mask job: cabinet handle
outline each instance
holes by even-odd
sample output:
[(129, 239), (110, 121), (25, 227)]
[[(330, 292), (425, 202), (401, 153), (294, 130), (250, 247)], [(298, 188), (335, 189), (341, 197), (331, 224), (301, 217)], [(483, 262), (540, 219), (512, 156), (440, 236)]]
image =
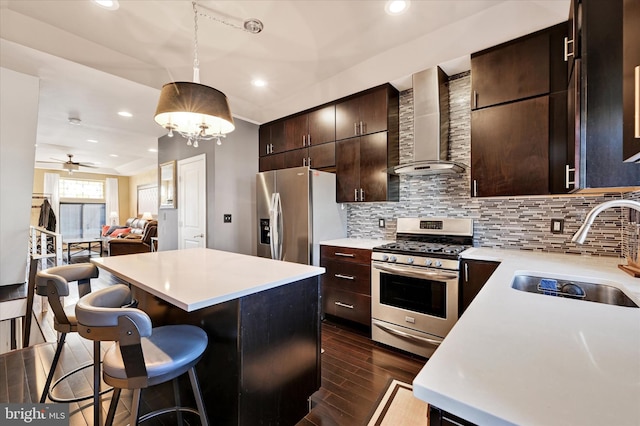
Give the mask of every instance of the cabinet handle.
[(335, 277), (338, 278), (350, 280), (354, 280), (355, 278), (354, 276), (350, 276), (341, 274), (334, 274)]
[(570, 43), (573, 47), (574, 41), (575, 40), (568, 40), (568, 37), (564, 37), (564, 61), (567, 62), (569, 57), (573, 57), (575, 53), (575, 52), (572, 51), (570, 54), (568, 47)]
[(468, 262), (467, 264), (465, 261), (464, 266), (465, 282), (469, 282), (469, 269)]
[(311, 143), (311, 135), (309, 134), (307, 134), (307, 143), (310, 147)]
[(303, 158), (303, 166), (306, 166), (306, 158)]
[(477, 184), (477, 180), (473, 180), (473, 196), (477, 196), (477, 192), (478, 192), (477, 188), (478, 188)]
[(272, 144), (270, 144), (270, 152), (269, 152), (271, 155), (274, 151), (274, 145)]
[(361, 187), (360, 189), (360, 201), (365, 201), (365, 196), (364, 191)]
[(354, 189), (354, 201), (358, 201), (358, 189), (356, 189), (358, 188)]
[(307, 164), (310, 168), (311, 166), (311, 159), (309, 156), (307, 160)]
[(266, 146), (266, 153), (267, 155), (270, 154), (270, 146), (268, 143)]
[(334, 252), (334, 255), (337, 256), (346, 257), (355, 258), (355, 254), (350, 253)]
[(635, 138), (640, 138), (640, 65), (635, 67)]
[(574, 180), (570, 182), (570, 174), (571, 172), (575, 172), (575, 168), (570, 168), (570, 166), (569, 165), (565, 165), (565, 189), (569, 189), (569, 185), (574, 185), (575, 188), (575, 174), (574, 176)]
[(346, 308), (350, 309), (354, 309), (354, 306), (352, 305), (346, 304), (336, 300), (335, 305)]
[(361, 135), (365, 133), (364, 129), (365, 127), (364, 123), (361, 120), (360, 122), (360, 133)]
[(354, 122), (354, 135), (358, 135), (358, 123), (356, 122)]
[(302, 135), (302, 141), (303, 147), (306, 146), (306, 135)]
[(472, 103), (473, 105), (473, 109), (477, 108), (478, 94), (476, 90), (474, 90), (473, 93)]

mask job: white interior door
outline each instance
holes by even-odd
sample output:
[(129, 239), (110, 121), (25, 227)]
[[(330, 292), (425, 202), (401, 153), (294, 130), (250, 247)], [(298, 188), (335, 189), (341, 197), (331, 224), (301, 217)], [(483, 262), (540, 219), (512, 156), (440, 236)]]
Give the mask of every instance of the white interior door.
[(177, 173), (178, 177), (178, 248), (183, 249), (199, 247), (206, 248), (206, 219), (207, 215), (206, 190), (206, 155), (202, 154), (194, 157), (178, 161)]

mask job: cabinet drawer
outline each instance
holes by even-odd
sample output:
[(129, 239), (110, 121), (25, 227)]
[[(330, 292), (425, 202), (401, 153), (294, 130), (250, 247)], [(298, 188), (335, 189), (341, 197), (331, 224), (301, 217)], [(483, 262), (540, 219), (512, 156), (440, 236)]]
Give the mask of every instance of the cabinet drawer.
[(352, 263), (326, 259), (322, 265), (326, 268), (326, 272), (322, 277), (324, 288), (331, 287), (338, 289), (346, 290), (367, 295), (371, 295), (370, 277), (371, 279), (371, 270), (370, 265)]
[(371, 297), (329, 287), (323, 289), (323, 309), (324, 313), (360, 323), (369, 326), (371, 321)]
[(371, 260), (371, 250), (350, 248), (335, 246), (331, 246), (321, 245), (321, 264), (323, 260), (337, 260), (347, 262), (370, 264)]

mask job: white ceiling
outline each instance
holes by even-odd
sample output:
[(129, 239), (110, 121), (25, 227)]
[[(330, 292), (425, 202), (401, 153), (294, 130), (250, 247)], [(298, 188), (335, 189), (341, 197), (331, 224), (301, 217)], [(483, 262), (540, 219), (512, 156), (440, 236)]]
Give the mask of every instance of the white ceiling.
[[(246, 18), (258, 18), (264, 23), (264, 30), (256, 36), (203, 16), (199, 16), (198, 33), (201, 82), (227, 94), (234, 117), (260, 124), (387, 82), (401, 90), (411, 87), (411, 73), (439, 65), (450, 75), (469, 69), (469, 54), (565, 20), (568, 16), (569, 0), (413, 0), (408, 11), (400, 16), (389, 16), (384, 12), (385, 1), (311, 1), (289, 0), (221, 1), (199, 0), (199, 11), (239, 26)], [(0, 65), (41, 78), (36, 160), (65, 159), (67, 153), (74, 154), (75, 161), (100, 163), (100, 172), (131, 175), (157, 165), (157, 154), (149, 151), (165, 131), (153, 121), (159, 89), (169, 81), (192, 81), (194, 26), (191, 0), (120, 0), (119, 10), (111, 11), (99, 7), (89, 0), (46, 1), (40, 0), (0, 0)], [(257, 76), (269, 82), (265, 88), (252, 87), (251, 80)], [(126, 119), (115, 114), (122, 110), (130, 111), (135, 117)], [(68, 117), (81, 118), (81, 126), (71, 126)]]

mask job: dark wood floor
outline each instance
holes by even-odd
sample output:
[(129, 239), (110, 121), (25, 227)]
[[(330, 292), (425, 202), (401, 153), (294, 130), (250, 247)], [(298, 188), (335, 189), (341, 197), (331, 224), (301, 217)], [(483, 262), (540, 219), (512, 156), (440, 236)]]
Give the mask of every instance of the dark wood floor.
[[(311, 396), (312, 409), (306, 417), (299, 422), (298, 426), (352, 426), (365, 424), (391, 379), (395, 379), (410, 383), (425, 363), (425, 359), (376, 344), (367, 337), (366, 331), (333, 321), (325, 320), (322, 325), (322, 353), (321, 388)], [(35, 311), (47, 342), (24, 349), (0, 355), (0, 403), (37, 402), (54, 354), (56, 334), (52, 327), (52, 313), (47, 311), (43, 316), (36, 305)], [(60, 375), (92, 359), (93, 347), (91, 342), (72, 333), (67, 336), (66, 347), (61, 356)], [(65, 381), (59, 388), (60, 394), (69, 396), (90, 393), (92, 388), (92, 369), (88, 369)], [(168, 384), (143, 391), (142, 413), (150, 411), (161, 404), (170, 405), (173, 397), (171, 388)], [(70, 404), (70, 425), (93, 425), (91, 401)], [(127, 424), (132, 393), (123, 391), (116, 418), (115, 424)], [(110, 285), (118, 280), (101, 269), (100, 278), (91, 283), (94, 289)], [(166, 416), (161, 419), (154, 419), (144, 424), (172, 425), (176, 420)], [(110, 394), (106, 394), (102, 401), (103, 416), (108, 408)], [(191, 395), (182, 395), (188, 403)], [(186, 418), (193, 425), (197, 420)], [(108, 346), (103, 344), (103, 351)]]

